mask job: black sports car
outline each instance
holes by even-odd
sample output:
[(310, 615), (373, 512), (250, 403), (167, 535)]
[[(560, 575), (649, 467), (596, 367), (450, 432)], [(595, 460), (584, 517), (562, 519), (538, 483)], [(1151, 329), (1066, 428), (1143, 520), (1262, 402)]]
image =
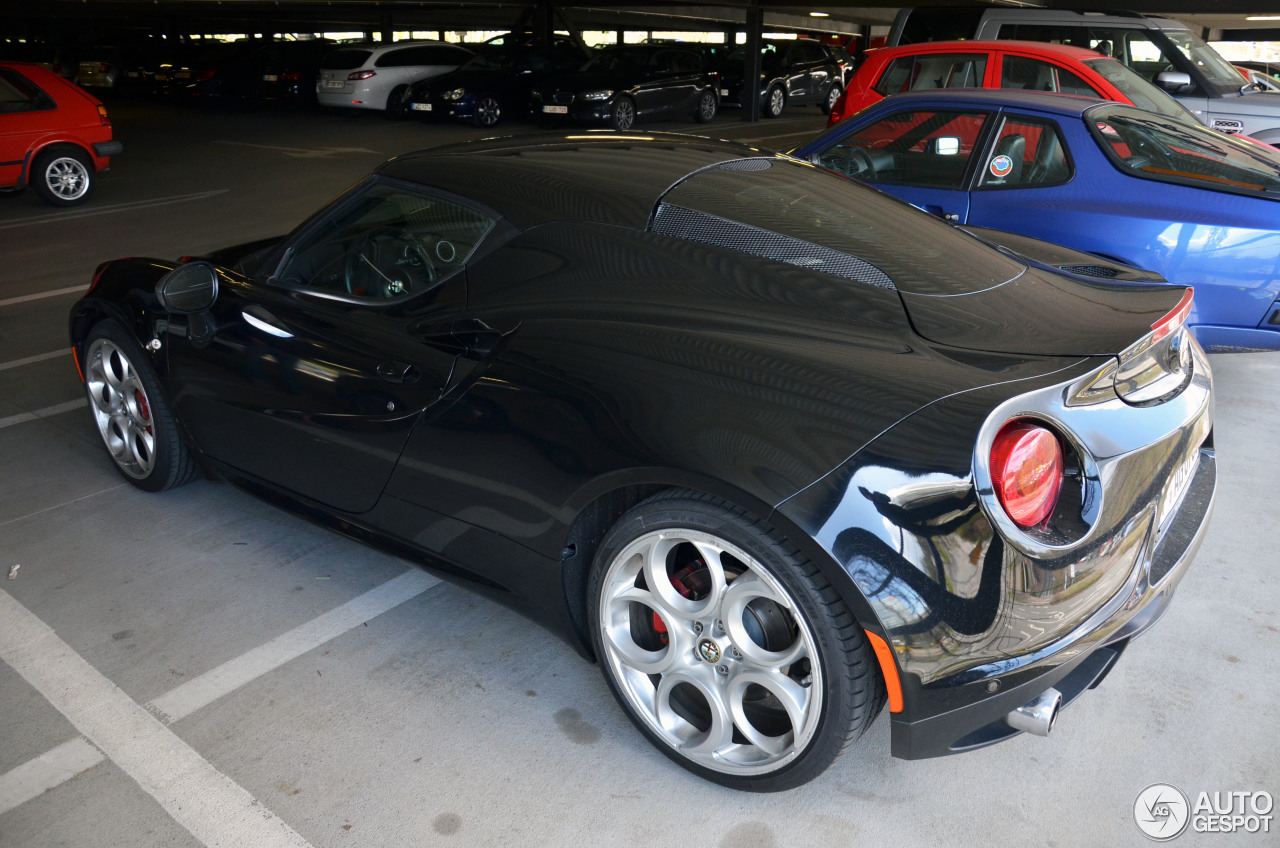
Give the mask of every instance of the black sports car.
[(610, 687), (641, 732), (677, 763), (716, 782), (752, 790), (782, 790), (815, 777), (889, 705), (893, 754), (918, 759), (982, 746), (1025, 730), (1047, 735), (1060, 706), (1107, 674), (1124, 647), (1163, 612), (1203, 535), (1215, 491), (1210, 369), (1184, 325), (1190, 289), (1119, 284), (1142, 273), (1024, 238), (963, 231), (811, 164), (747, 147), (679, 136), (590, 133), (555, 139), (486, 141), (397, 156), (286, 237), (183, 263), (129, 258), (103, 264), (69, 322), (94, 421), (120, 473), (142, 489), (164, 490), (208, 469), (263, 498), (411, 560), (521, 610), (599, 661)]
[(535, 85), (530, 96), (530, 109), (534, 114), (550, 121), (568, 119), (584, 123), (606, 123), (615, 130), (628, 130), (639, 120), (672, 115), (686, 115), (700, 123), (711, 122), (719, 108), (717, 77), (705, 70), (702, 54), (695, 49), (664, 44), (616, 47), (603, 50), (575, 72), (551, 77)]

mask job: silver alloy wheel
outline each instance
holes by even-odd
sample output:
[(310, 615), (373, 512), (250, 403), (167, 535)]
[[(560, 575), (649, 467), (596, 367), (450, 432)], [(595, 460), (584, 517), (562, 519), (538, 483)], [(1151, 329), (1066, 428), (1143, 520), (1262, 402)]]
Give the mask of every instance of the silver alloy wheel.
[(699, 115), (703, 122), (709, 122), (715, 117), (717, 106), (714, 94), (708, 91), (703, 94), (699, 102)]
[(635, 116), (634, 107), (631, 101), (626, 98), (621, 98), (615, 103), (613, 113), (613, 121), (615, 129), (622, 130), (629, 130), (633, 124)]
[[(692, 529), (670, 528), (642, 534), (624, 547), (607, 567), (598, 604), (604, 659), (632, 709), (669, 747), (699, 766), (734, 776), (750, 776), (776, 771), (803, 753), (819, 728), (824, 696), (820, 663), (813, 634), (793, 598), (758, 560), (722, 538)], [(691, 597), (686, 584), (678, 588), (669, 570), (675, 550), (688, 545), (706, 571), (704, 597)], [(761, 640), (761, 619), (775, 632), (787, 633), (784, 646)], [(648, 635), (665, 632), (666, 645), (642, 645), (648, 621), (653, 622)], [(772, 727), (761, 727), (760, 715), (772, 716)]]
[(492, 127), (498, 122), (501, 112), (500, 104), (497, 99), (489, 95), (480, 98), (476, 104), (475, 111), (477, 122), (481, 127)]
[(767, 105), (768, 114), (772, 117), (778, 117), (782, 112), (785, 105), (785, 95), (781, 88), (776, 86), (769, 91)]
[(93, 414), (103, 441), (116, 464), (129, 478), (144, 479), (152, 473), (155, 463), (155, 428), (151, 410), (151, 404), (137, 370), (122, 350), (108, 338), (98, 338), (90, 345), (85, 362), (86, 388)]
[(74, 156), (64, 155), (51, 160), (44, 169), (42, 177), (50, 192), (62, 201), (75, 201), (87, 194), (90, 184), (90, 174), (84, 163)]
[(833, 109), (841, 94), (841, 90), (837, 85), (832, 85), (829, 89), (825, 107), (825, 112), (829, 114)]

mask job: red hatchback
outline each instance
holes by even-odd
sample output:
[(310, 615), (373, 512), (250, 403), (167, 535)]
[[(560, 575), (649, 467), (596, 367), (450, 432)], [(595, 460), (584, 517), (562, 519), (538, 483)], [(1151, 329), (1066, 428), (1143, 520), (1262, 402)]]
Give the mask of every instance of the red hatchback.
[(56, 205), (74, 205), (86, 200), (97, 173), (109, 168), (110, 156), (121, 153), (122, 143), (112, 140), (112, 130), (105, 106), (78, 86), (37, 65), (17, 62), (0, 62), (0, 189), (20, 189), (29, 185), (45, 200)]
[(849, 82), (845, 93), (830, 112), (828, 126), (893, 94), (909, 91), (963, 88), (994, 88), (1035, 90), (1089, 96), (1126, 103), (1180, 120), (1199, 123), (1185, 107), (1120, 61), (1084, 48), (1056, 44), (1004, 40), (998, 41), (951, 41), (914, 44), (868, 51), (866, 60)]

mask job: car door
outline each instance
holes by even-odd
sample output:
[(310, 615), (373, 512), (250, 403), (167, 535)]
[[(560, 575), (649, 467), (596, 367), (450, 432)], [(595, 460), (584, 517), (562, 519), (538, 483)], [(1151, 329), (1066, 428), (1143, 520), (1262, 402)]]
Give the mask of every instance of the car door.
[(801, 45), (797, 42), (790, 45), (784, 50), (781, 65), (781, 73), (784, 78), (789, 102), (798, 104), (810, 102), (813, 98), (809, 63), (805, 61), (805, 55)]
[(465, 261), (495, 222), (493, 215), (400, 183), (374, 179), (300, 232), (287, 248), (271, 279), (244, 278), (226, 274), (214, 306), (168, 334), (168, 377), (179, 417), (201, 451), (223, 464), (327, 506), (350, 513), (366, 512), (375, 505), (414, 425), (444, 394), (463, 346), (453, 332), (452, 317), (466, 301)]
[(0, 187), (13, 186), (19, 182), (28, 152), (47, 126), (52, 123), (54, 103), (40, 88), (15, 69), (0, 67)]
[(975, 156), (984, 148), (993, 114), (989, 110), (971, 109), (966, 110), (908, 107), (863, 120), (823, 149), (810, 155), (815, 163), (871, 184), (945, 220), (963, 224), (969, 219), (969, 181), (976, 161)]
[[(976, 226), (1011, 230), (1055, 242), (1063, 242), (1061, 230), (1078, 218), (1069, 211), (1080, 204), (1066, 202), (1074, 172), (1073, 162), (1065, 136), (1058, 124), (1046, 118), (1006, 112), (1000, 119), (999, 126), (974, 170), (974, 187), (970, 197), (967, 222)], [(1045, 210), (1056, 209), (1057, 214), (1047, 214)]]
[(658, 50), (648, 56), (636, 89), (636, 105), (638, 114), (650, 115), (671, 110), (677, 107), (682, 93), (679, 86), (678, 75), (672, 67), (672, 51)]

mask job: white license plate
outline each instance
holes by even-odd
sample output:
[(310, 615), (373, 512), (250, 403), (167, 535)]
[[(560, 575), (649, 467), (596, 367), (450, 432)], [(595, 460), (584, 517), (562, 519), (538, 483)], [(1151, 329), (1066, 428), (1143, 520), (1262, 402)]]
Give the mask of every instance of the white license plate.
[(340, 80), (330, 80), (325, 83), (326, 87), (331, 88), (341, 88), (344, 86), (344, 82)]
[(130, 78), (137, 78), (141, 75), (136, 71), (131, 71), (126, 74)]
[(263, 80), (269, 82), (273, 82), (278, 80), (278, 75), (272, 74), (263, 74)]
[(542, 108), (544, 113), (553, 114), (568, 114), (568, 106), (546, 105)]
[(167, 75), (161, 74), (156, 74), (154, 79), (158, 81), (167, 81), (168, 79)]
[(720, 97), (729, 97), (729, 90), (721, 87), (720, 92)]
[(1188, 490), (1199, 465), (1199, 451), (1194, 451), (1175, 472), (1166, 486), (1161, 499), (1159, 521), (1162, 527), (1166, 524), (1180, 505)]
[(428, 112), (432, 111), (432, 103), (415, 103), (417, 102), (411, 104), (411, 110)]
[(192, 76), (190, 72), (178, 72), (173, 76), (177, 79), (188, 79)]

